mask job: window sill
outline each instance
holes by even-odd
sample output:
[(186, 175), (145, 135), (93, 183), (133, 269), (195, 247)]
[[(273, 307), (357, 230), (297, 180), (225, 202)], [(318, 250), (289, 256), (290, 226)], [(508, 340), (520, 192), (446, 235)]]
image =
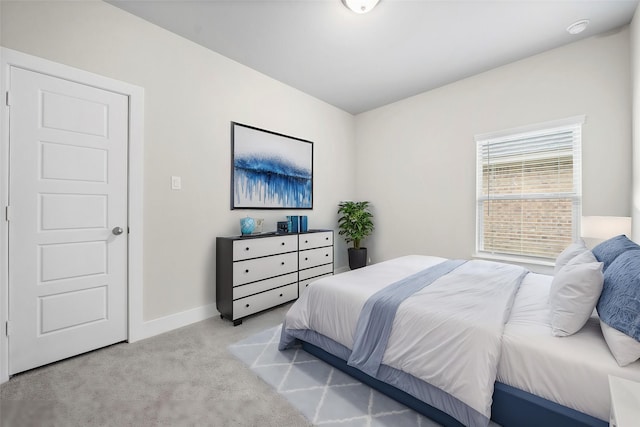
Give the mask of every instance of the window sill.
[(541, 274), (552, 275), (555, 264), (553, 261), (550, 261), (532, 258), (496, 254), (481, 252), (472, 254), (472, 258), (477, 259), (482, 259), (519, 265), (528, 269), (533, 272)]

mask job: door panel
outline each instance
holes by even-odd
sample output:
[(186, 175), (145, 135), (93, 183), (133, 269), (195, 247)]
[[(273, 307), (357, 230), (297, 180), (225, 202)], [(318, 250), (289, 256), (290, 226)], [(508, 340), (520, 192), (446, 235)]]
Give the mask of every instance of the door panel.
[(106, 320), (107, 308), (107, 286), (101, 286), (90, 289), (82, 289), (77, 291), (62, 293), (41, 297), (40, 300), (41, 326), (40, 335), (80, 325), (85, 325), (91, 322)]
[(107, 137), (108, 123), (108, 109), (109, 105), (101, 101), (97, 101), (87, 98), (84, 99), (75, 97), (76, 94), (67, 95), (49, 92), (46, 90), (41, 90), (42, 104), (42, 126), (48, 128), (104, 137)]
[[(41, 284), (53, 280), (68, 279), (86, 276), (102, 274), (103, 275), (107, 273), (107, 249), (104, 241), (97, 242), (83, 242), (48, 245), (40, 245), (40, 258)], [(74, 262), (68, 262), (68, 260), (74, 260)]]
[(9, 340), (9, 370), (12, 374), (121, 341), (126, 339), (127, 321), (127, 234), (115, 235), (111, 231), (116, 226), (127, 230), (127, 172), (128, 98), (120, 94), (26, 70), (12, 67), (10, 73), (10, 88), (12, 99), (10, 110), (10, 182), (9, 201), (13, 214), (9, 226), (9, 317), (13, 327)]
[(57, 194), (40, 194), (41, 230), (48, 230), (77, 229), (84, 228), (105, 228), (107, 225), (107, 195), (101, 195)]
[(42, 160), (41, 179), (56, 180), (64, 180), (98, 182), (102, 183), (106, 182), (107, 170), (107, 156), (108, 152), (106, 150), (43, 142), (42, 145)]

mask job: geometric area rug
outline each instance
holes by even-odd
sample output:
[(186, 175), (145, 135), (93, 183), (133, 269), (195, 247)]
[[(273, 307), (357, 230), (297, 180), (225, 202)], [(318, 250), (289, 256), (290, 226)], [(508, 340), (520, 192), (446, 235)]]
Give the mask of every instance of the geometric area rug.
[(256, 334), (230, 346), (229, 351), (248, 366), (256, 374), (283, 396), (314, 425), (332, 427), (435, 427), (440, 425), (386, 396), (300, 349), (294, 348), (280, 352), (277, 348), (280, 337), (281, 325)]

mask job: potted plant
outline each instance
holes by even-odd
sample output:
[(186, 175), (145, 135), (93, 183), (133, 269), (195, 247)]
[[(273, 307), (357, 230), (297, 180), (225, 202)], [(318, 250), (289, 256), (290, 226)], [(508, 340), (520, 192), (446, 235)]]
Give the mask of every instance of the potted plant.
[(367, 261), (367, 247), (360, 247), (361, 241), (372, 233), (374, 226), (372, 220), (373, 216), (369, 209), (369, 201), (358, 202), (350, 201), (344, 201), (339, 203), (338, 213), (340, 216), (338, 220), (339, 234), (344, 236), (347, 243), (353, 242), (353, 247), (348, 248), (349, 266), (351, 270), (366, 266)]

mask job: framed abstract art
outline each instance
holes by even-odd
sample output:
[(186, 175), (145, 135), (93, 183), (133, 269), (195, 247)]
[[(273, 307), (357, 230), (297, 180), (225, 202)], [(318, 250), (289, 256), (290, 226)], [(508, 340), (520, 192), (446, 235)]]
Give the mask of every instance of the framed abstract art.
[(231, 209), (313, 209), (313, 142), (238, 123), (231, 122), (232, 165), (231, 188)]

